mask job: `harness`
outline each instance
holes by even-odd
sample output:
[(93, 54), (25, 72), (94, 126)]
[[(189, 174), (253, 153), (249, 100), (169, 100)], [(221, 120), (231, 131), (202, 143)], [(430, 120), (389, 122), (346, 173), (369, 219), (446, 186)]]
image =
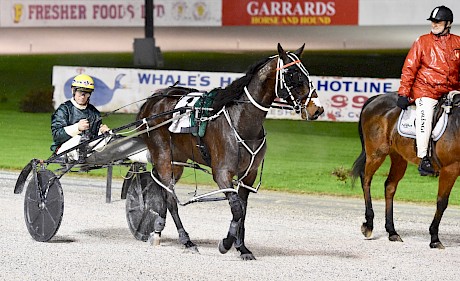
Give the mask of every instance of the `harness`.
[[(287, 55), (291, 62), (284, 65), (283, 60), (277, 55), (270, 58), (278, 57), (276, 72), (275, 91), (276, 97), (292, 102), (292, 108), (296, 113), (300, 113), (302, 109), (306, 109), (306, 105), (311, 101), (320, 106), (319, 98), (312, 98), (316, 90), (314, 87), (307, 70), (295, 54), (288, 52)], [(262, 183), (262, 177), (264, 158), (262, 160), (259, 181), (256, 187), (248, 186), (243, 183), (243, 179), (247, 177), (254, 165), (255, 159), (266, 143), (266, 136), (265, 129), (262, 128), (264, 132), (259, 144), (255, 149), (251, 149), (246, 140), (242, 138), (234, 126), (227, 108), (225, 106), (216, 113), (212, 115), (195, 112), (195, 122), (199, 124), (214, 120), (223, 114), (237, 141), (251, 156), (250, 163), (240, 178), (232, 180), (237, 188), (229, 188), (221, 189), (196, 196), (186, 202), (181, 202), (175, 193), (174, 188), (174, 177), (171, 177), (171, 183), (167, 186), (161, 182), (156, 174), (152, 170), (151, 175), (156, 183), (174, 196), (179, 205), (186, 205), (194, 202), (224, 200), (220, 198), (207, 198), (214, 194), (228, 192), (237, 193), (240, 187), (246, 188), (252, 192), (257, 193)], [(272, 106), (267, 107), (256, 101), (245, 85), (244, 92), (250, 103), (261, 111), (268, 112)], [(307, 80), (309, 84), (309, 92), (296, 99), (292, 92), (296, 88), (305, 84)], [(195, 163), (182, 163), (173, 161), (171, 165), (180, 165), (200, 169), (208, 172), (200, 167)], [(210, 113), (210, 108), (194, 108), (194, 110), (205, 110)], [(303, 99), (306, 103), (301, 103)]]

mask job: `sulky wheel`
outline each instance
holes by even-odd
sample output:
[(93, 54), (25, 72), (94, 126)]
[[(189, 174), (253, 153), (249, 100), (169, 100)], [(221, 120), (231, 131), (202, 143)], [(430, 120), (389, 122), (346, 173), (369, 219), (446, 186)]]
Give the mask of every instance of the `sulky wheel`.
[(27, 187), (25, 195), (24, 208), (25, 223), (29, 232), (33, 239), (40, 242), (45, 242), (51, 239), (59, 229), (62, 219), (64, 207), (64, 202), (63, 191), (59, 179), (55, 178), (55, 174), (48, 170), (41, 170), (37, 171), (37, 184), (32, 177)]
[(147, 241), (150, 235), (154, 230), (155, 220), (159, 217), (166, 218), (166, 203), (163, 189), (156, 184), (152, 178), (150, 172), (136, 173), (127, 183), (126, 210), (126, 215), (129, 228), (136, 239), (143, 241)]

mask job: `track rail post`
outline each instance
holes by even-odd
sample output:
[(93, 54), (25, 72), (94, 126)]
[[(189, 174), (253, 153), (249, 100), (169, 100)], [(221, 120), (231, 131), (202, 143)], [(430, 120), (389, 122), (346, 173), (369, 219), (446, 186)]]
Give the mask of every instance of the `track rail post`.
[(106, 190), (106, 203), (111, 203), (111, 190), (112, 184), (113, 166), (111, 165), (110, 164), (107, 168), (107, 173)]

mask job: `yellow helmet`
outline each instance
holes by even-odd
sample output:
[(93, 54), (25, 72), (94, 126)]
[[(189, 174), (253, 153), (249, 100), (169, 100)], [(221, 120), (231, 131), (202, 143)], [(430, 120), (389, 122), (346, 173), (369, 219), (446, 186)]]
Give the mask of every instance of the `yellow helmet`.
[(94, 89), (94, 82), (92, 78), (88, 75), (84, 74), (79, 74), (81, 75), (77, 75), (73, 80), (71, 86), (74, 87), (78, 88), (84, 91), (89, 92), (91, 93)]

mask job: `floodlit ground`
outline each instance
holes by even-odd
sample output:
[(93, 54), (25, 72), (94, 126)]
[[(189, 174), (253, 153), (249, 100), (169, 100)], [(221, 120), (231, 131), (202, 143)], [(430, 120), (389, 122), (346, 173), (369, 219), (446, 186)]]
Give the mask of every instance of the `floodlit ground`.
[(105, 181), (92, 178), (83, 180), (66, 175), (61, 182), (64, 190), (65, 206), (63, 221), (57, 234), (50, 242), (42, 243), (33, 240), (26, 229), (23, 214), (24, 195), (13, 195), (13, 189), (18, 173), (0, 171), (0, 194), (1, 262), (0, 280), (7, 280), (240, 280), (459, 280), (460, 250), (460, 208), (448, 208), (441, 224), (441, 239), (447, 248), (443, 250), (430, 249), (428, 229), (434, 213), (434, 206), (419, 206), (397, 202), (395, 206), (396, 227), (404, 242), (389, 242), (384, 227), (383, 201), (374, 202), (374, 209), (376, 213), (374, 238), (369, 240), (364, 239), (359, 230), (365, 214), (362, 199), (353, 199), (297, 195), (264, 191), (250, 195), (246, 228), (246, 243), (258, 259), (254, 261), (241, 261), (234, 249), (223, 256), (217, 249), (218, 242), (226, 235), (230, 221), (230, 211), (227, 202), (194, 203), (180, 208), (184, 225), (191, 238), (198, 246), (200, 254), (186, 253), (177, 240), (177, 233), (169, 214), (162, 237), (163, 245), (154, 248), (147, 243), (135, 240), (128, 228), (125, 217), (125, 200), (119, 200), (121, 182), (115, 180), (112, 204), (105, 203)]

